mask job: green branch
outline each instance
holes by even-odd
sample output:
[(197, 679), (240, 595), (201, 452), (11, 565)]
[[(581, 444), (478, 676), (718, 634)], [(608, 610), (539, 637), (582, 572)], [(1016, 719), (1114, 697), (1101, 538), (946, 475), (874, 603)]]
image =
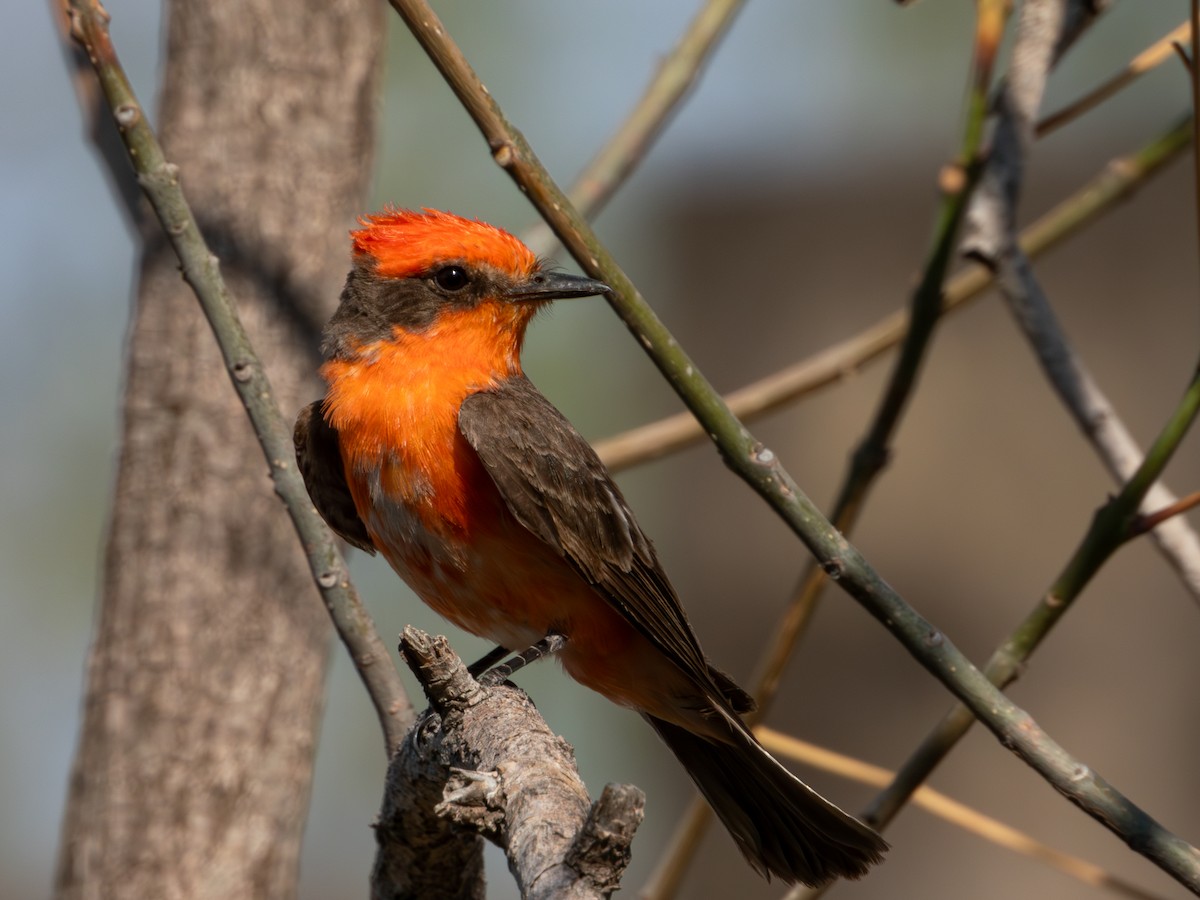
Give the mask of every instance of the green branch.
[[(1200, 410), (1200, 367), (1177, 408), (1138, 469), (1121, 491), (1096, 512), (1091, 524), (1074, 553), (1039, 602), (993, 654), (983, 672), (990, 682), (1002, 689), (1017, 678), (1038, 646), (1071, 606), (1102, 566), (1124, 543), (1144, 533), (1138, 508), (1151, 485), (1158, 479)], [(876, 798), (866, 816), (879, 827), (891, 820), (933, 769), (975, 722), (971, 709), (961, 705), (951, 710), (925, 739), (897, 774), (891, 785)]]
[[(992, 655), (983, 673), (1001, 690), (1016, 679), (1033, 653), (1108, 559), (1127, 541), (1138, 534), (1139, 509), (1194, 419), (1200, 402), (1200, 383), (1195, 376), (1179, 405), (1154, 444), (1116, 496), (1097, 511), (1076, 550), (1036, 606)], [(1003, 187), (986, 196), (986, 209), (980, 213), (981, 226), (972, 249), (975, 256), (996, 266), (1007, 298), (1031, 338), (1052, 383), (1064, 394), (1063, 384), (1074, 390), (1088, 378), (1077, 364), (1066, 377), (1055, 372), (1048, 360), (1060, 361), (1070, 356), (1045, 297), (1016, 242), (1014, 222), (1028, 147), (1034, 138), (1034, 122), (1041, 90), (1009, 95), (998, 106), (996, 132), (1009, 138), (996, 138), (999, 148), (990, 163), (994, 182)], [(952, 709), (925, 739), (869, 809), (866, 817), (880, 827), (891, 820), (933, 769), (969, 730), (974, 721), (970, 710), (960, 705)]]

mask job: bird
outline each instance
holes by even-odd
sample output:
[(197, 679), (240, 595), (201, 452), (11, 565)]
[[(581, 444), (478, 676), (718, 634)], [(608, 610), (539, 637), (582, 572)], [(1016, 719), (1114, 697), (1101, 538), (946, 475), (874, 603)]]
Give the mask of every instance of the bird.
[(753, 868), (764, 877), (813, 886), (864, 875), (889, 847), (878, 834), (804, 784), (762, 747), (740, 717), (755, 708), (751, 696), (707, 659), (652, 544), (593, 448), (523, 373), (521, 354), (528, 324), (552, 300), (608, 294), (606, 283), (562, 272), (539, 258), (514, 235), (481, 221), (437, 210), (388, 208), (360, 218), (352, 238), (352, 267), (322, 343), (325, 396), (301, 409), (293, 432), (298, 465), (315, 508), (341, 539), (370, 554), (380, 553), (423, 602), (454, 624), (497, 645), (496, 653), (551, 650), (568, 676), (643, 717), (682, 764)]

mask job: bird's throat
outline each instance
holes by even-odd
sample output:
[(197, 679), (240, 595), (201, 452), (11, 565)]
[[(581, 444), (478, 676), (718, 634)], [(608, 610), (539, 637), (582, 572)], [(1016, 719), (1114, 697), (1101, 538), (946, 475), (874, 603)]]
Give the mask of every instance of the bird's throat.
[(413, 334), (398, 328), (391, 339), (357, 347), (353, 354), (327, 361), (321, 371), (329, 386), (322, 413), (339, 436), (347, 480), (361, 515), (383, 501), (403, 506), (434, 531), (469, 527), (466, 498), (477, 475), (478, 462), (458, 431), (458, 412), (465, 397), (521, 374), (519, 335), (497, 340), (494, 331), (476, 326), (477, 318), (456, 321), (446, 316), (432, 327), (438, 331)]

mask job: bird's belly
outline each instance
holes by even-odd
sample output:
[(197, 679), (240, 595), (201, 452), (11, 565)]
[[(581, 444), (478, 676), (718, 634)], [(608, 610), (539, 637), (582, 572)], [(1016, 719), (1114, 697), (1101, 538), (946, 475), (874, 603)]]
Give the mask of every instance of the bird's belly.
[(467, 520), (447, 521), (429, 514), (427, 506), (378, 497), (363, 516), (374, 543), (403, 580), (424, 603), (460, 628), (519, 653), (553, 632), (567, 638), (557, 657), (571, 677), (615, 702), (680, 724), (695, 717), (696, 697), (698, 686), (551, 547), (515, 520), (499, 497), (484, 491), (472, 506), (476, 513)]
[(607, 606), (566, 562), (549, 547), (518, 524), (503, 508), (483, 521), (474, 521), (469, 534), (450, 527), (431, 527), (428, 516), (404, 503), (387, 503), (374, 506), (367, 524), (376, 544), (393, 568), (428, 606), (463, 629), (514, 650), (524, 650), (554, 630), (567, 635), (582, 628), (581, 621), (610, 618), (609, 611), (594, 608)]
[(469, 542), (428, 528), (420, 516), (400, 505), (377, 505), (368, 524), (376, 545), (395, 570), (428, 606), (463, 629), (516, 652), (524, 650), (552, 632), (566, 636), (567, 644), (557, 656), (566, 671), (576, 680), (620, 704), (677, 721), (680, 700), (695, 696), (696, 686), (555, 551), (505, 513), (491, 528), (476, 530)]

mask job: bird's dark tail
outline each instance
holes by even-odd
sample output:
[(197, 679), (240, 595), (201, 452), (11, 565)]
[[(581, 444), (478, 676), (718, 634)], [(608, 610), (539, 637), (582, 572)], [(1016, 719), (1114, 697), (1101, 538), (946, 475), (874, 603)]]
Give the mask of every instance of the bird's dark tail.
[(750, 864), (764, 876), (815, 887), (839, 877), (858, 878), (865, 874), (870, 865), (879, 861), (888, 845), (878, 834), (816, 793), (775, 760), (738, 721), (729, 721), (731, 743), (719, 742), (646, 714), (644, 716), (681, 762), (738, 845)]

